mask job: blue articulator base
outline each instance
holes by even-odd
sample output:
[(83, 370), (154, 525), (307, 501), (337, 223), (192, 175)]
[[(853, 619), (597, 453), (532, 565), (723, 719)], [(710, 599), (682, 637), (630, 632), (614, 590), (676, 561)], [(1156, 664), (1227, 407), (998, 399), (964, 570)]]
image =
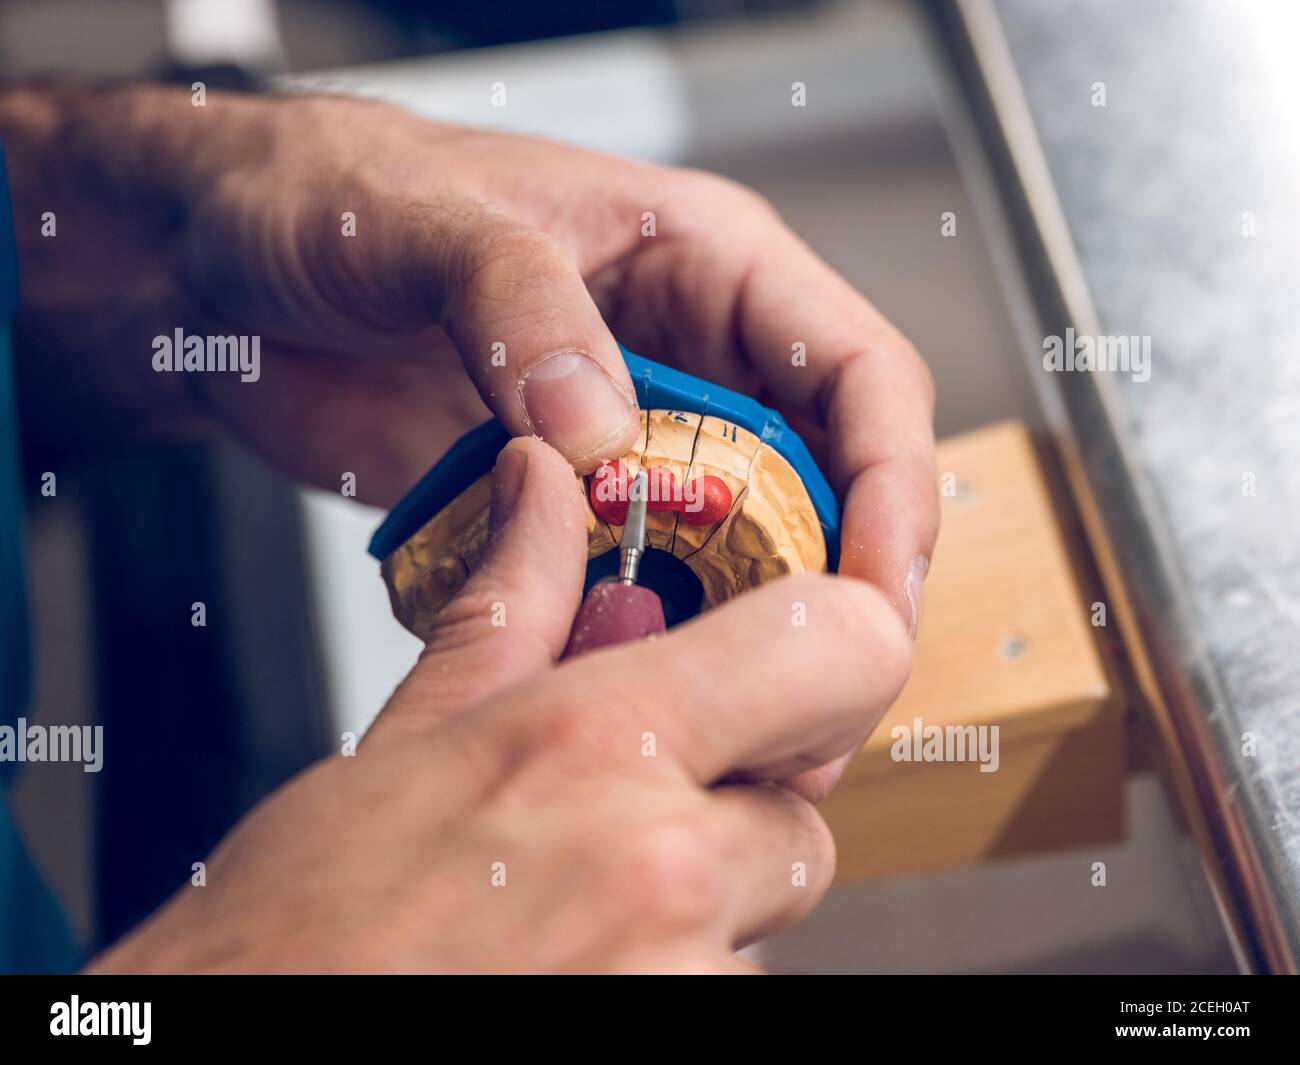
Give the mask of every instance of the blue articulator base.
[[(642, 410), (673, 410), (721, 418), (750, 431), (789, 462), (805, 486), (822, 527), (827, 551), (828, 569), (834, 571), (838, 561), (840, 537), (840, 512), (834, 493), (801, 438), (786, 423), (781, 415), (747, 396), (621, 349)], [(382, 561), (469, 486), (493, 468), (498, 454), (511, 437), (495, 418), (463, 435), (390, 513), (372, 537), (368, 553)]]

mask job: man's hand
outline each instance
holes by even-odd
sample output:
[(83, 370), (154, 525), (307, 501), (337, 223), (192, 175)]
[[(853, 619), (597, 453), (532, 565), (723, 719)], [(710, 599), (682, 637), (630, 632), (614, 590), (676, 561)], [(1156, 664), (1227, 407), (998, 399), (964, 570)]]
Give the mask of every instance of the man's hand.
[[(433, 124), (379, 103), (331, 97), (273, 99), (214, 93), (198, 108), (184, 91), (142, 87), (121, 89), (15, 90), (0, 94), (0, 126), (10, 158), (24, 293), (21, 326), (29, 381), (61, 395), (85, 387), (130, 425), (176, 426), (215, 415), (292, 473), (335, 490), (344, 471), (356, 473), (360, 497), (385, 506), (395, 502), (459, 434), (494, 412), (514, 434), (540, 434), (582, 471), (624, 450), (634, 436), (635, 401), (613, 337), (637, 352), (752, 394), (787, 413), (826, 460), (844, 506), (842, 572), (876, 583), (912, 627), (938, 520), (933, 460), (931, 380), (913, 349), (865, 300), (809, 250), (754, 193), (712, 175), (641, 164), (530, 139)], [(261, 335), (262, 379), (247, 385), (228, 375), (154, 374), (151, 340), (179, 328), (196, 335)], [(47, 212), (55, 216), (58, 236), (41, 235)]]
[[(613, 336), (640, 353), (750, 393), (785, 412), (825, 463), (843, 507), (840, 573), (875, 583), (915, 633), (922, 582), (938, 528), (930, 376), (909, 343), (795, 236), (755, 194), (714, 176), (635, 163), (535, 140), (433, 124), (376, 102), (329, 97), (273, 99), (214, 93), (198, 108), (186, 92), (146, 87), (115, 90), (16, 91), (0, 94), (0, 129), (9, 152), (24, 291), (19, 335), (29, 459), (55, 469), (53, 452), (99, 430), (88, 410), (125, 429), (181, 430), (216, 419), (294, 475), (335, 490), (350, 472), (362, 500), (393, 504), (458, 436), (493, 413), (516, 435), (541, 435), (582, 472), (625, 450), (635, 436), (636, 402)], [(234, 374), (154, 374), (152, 340), (181, 328), (189, 335), (259, 335), (263, 355), (260, 381), (242, 384)], [(806, 794), (823, 794), (842, 771), (842, 763), (798, 782)], [(57, 219), (57, 237), (40, 235), (47, 211)]]
[[(813, 805), (767, 783), (856, 749), (905, 680), (910, 647), (905, 629), (883, 596), (862, 582), (808, 575), (773, 582), (655, 640), (600, 651), (555, 666), (581, 593), (586, 556), (581, 489), (566, 461), (546, 445), (528, 438), (510, 443), (496, 466), (492, 502), (493, 540), (487, 559), (446, 610), (420, 661), (390, 700), (355, 757), (333, 757), (293, 781), (251, 814), (211, 856), (205, 887), (185, 887), (162, 911), (91, 967), (98, 971), (624, 971), (752, 972), (732, 954), (737, 947), (800, 919), (816, 905), (834, 875), (834, 843)], [(790, 624), (795, 602), (804, 604), (806, 626)]]

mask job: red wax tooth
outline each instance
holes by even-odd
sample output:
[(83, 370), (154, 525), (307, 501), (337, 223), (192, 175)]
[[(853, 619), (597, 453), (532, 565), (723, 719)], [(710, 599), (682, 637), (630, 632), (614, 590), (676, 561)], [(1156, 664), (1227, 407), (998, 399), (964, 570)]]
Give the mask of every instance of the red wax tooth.
[(686, 503), (682, 509), (682, 518), (688, 525), (697, 526), (709, 525), (723, 520), (730, 511), (732, 504), (732, 494), (725, 482), (721, 478), (711, 475), (707, 475), (692, 480), (693, 492), (689, 494), (694, 503)]
[(677, 490), (676, 479), (672, 471), (668, 467), (656, 466), (648, 468), (648, 500), (647, 509), (651, 511), (675, 511), (681, 508), (681, 497)]
[(629, 504), (630, 473), (621, 459), (602, 464), (591, 476), (589, 490), (590, 503), (596, 515), (609, 524), (622, 525), (626, 520)]

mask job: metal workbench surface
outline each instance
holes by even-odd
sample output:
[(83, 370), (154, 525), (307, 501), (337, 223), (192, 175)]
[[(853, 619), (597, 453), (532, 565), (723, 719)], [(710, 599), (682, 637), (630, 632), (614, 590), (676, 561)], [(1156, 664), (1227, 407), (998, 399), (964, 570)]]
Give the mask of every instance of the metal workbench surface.
[(965, 20), (984, 23), (967, 43), (979, 56), (964, 80), (984, 90), (1010, 141), (1017, 113), (1031, 120), (1032, 150), (1006, 153), (1024, 186), (1051, 184), (1026, 209), (1051, 236), (1053, 213), (1069, 250), (1038, 265), (1054, 278), (1067, 311), (1089, 304), (1102, 334), (1150, 338), (1150, 377), (1142, 383), (1131, 373), (1058, 375), (1057, 388), (1073, 415), (1084, 466), (1106, 518), (1126, 584), (1133, 587), (1138, 620), (1164, 678), (1203, 739), (1205, 761), (1190, 760), (1204, 801), (1222, 817), (1214, 856), (1235, 879), (1238, 904), (1248, 909), (1245, 955), (1258, 968), (1294, 969), (1300, 953), (1300, 406), (1300, 65), (1296, 58), (1300, 7), (1224, 0), (961, 0)]

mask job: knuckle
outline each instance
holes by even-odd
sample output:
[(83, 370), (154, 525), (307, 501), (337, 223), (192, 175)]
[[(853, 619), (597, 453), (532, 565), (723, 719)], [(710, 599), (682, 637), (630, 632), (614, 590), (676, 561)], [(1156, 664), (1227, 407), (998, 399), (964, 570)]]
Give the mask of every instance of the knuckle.
[(424, 653), (429, 654), (455, 650), (473, 642), (484, 633), (493, 631), (490, 622), (497, 603), (501, 601), (501, 596), (486, 589), (474, 588), (472, 584), (467, 586), (438, 613)]
[(824, 880), (828, 885), (833, 875), (837, 860), (837, 850), (833, 835), (827, 823), (812, 803), (800, 799), (799, 815), (804, 833), (803, 849), (809, 854), (809, 866), (824, 871)]
[(929, 365), (909, 341), (906, 345), (911, 352), (920, 389), (929, 409), (933, 411), (936, 403), (937, 393), (934, 375)]
[(472, 299), (496, 299), (516, 296), (522, 290), (552, 281), (563, 265), (563, 260), (553, 239), (543, 232), (512, 221), (499, 220), (474, 229), (465, 239), (461, 250), (463, 290)]
[(888, 352), (898, 365), (906, 380), (914, 384), (918, 392), (932, 411), (936, 397), (936, 385), (931, 369), (910, 339), (894, 325), (887, 323), (881, 353)]
[(763, 194), (747, 186), (726, 180), (726, 194), (730, 200), (741, 213), (750, 218), (759, 218), (773, 221), (779, 219), (779, 212), (773, 203)]
[(892, 687), (894, 694), (901, 690), (910, 673), (913, 653), (913, 642), (900, 617), (889, 601), (877, 593), (879, 622), (876, 626), (872, 653), (869, 657), (873, 666), (873, 675), (884, 680), (887, 686)]
[[(473, 687), (489, 689), (488, 679), (505, 671), (514, 675), (510, 664), (533, 662), (541, 666), (549, 662), (553, 654), (546, 638), (524, 618), (506, 614), (506, 604), (517, 600), (508, 587), (481, 586), (473, 579), (438, 613), (427, 635), (419, 662), (426, 664), (425, 675), (440, 678), (441, 685), (450, 685), (456, 677), (479, 677)], [(429, 663), (437, 663), (437, 668), (429, 672)]]
[(582, 705), (576, 700), (555, 700), (536, 708), (532, 714), (533, 750), (541, 762), (606, 768), (619, 752), (614, 734), (611, 715), (601, 713), (602, 707)]
[(725, 905), (728, 889), (722, 863), (697, 828), (683, 822), (663, 821), (643, 828), (614, 852), (606, 871), (605, 888), (617, 903), (624, 920), (645, 923), (659, 929), (697, 927), (712, 920)]
[[(806, 574), (810, 579), (808, 593), (820, 616), (824, 617), (833, 639), (826, 642), (834, 645), (837, 652), (846, 645), (855, 649), (854, 659), (870, 660), (874, 671), (884, 670), (891, 675), (897, 671), (905, 675), (911, 654), (910, 640), (896, 611), (883, 593), (871, 584), (857, 579), (819, 574)], [(861, 655), (861, 649), (870, 647), (871, 655)]]
[(685, 169), (679, 172), (686, 192), (700, 202), (731, 214), (739, 213), (743, 217), (779, 218), (778, 211), (768, 198), (754, 189), (737, 181), (709, 171)]

